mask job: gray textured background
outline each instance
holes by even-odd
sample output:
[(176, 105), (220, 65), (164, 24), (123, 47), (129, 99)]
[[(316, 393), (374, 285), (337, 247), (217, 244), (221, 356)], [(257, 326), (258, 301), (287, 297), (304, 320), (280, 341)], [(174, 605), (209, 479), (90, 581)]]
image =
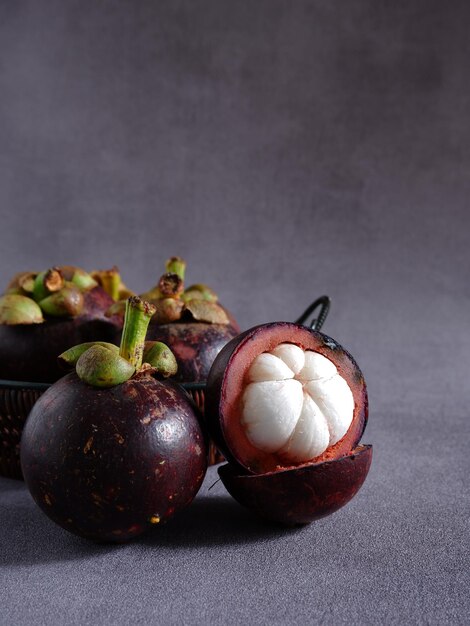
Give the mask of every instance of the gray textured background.
[(367, 482), (353, 503), (335, 515), (302, 530), (285, 533), (258, 523), (225, 496), (212, 470), (194, 506), (161, 531), (124, 548), (97, 547), (67, 535), (42, 516), (21, 484), (0, 479), (0, 624), (101, 623), (463, 623), (468, 619), (469, 505), (469, 242), (470, 90), (468, 81), (470, 10), (467, 2), (418, 1), (376, 2), (246, 0), (109, 2), (0, 0), (0, 283), (18, 270), (72, 262), (90, 269), (118, 264), (128, 284), (140, 291), (155, 283), (167, 255), (180, 254), (189, 260), (188, 280), (211, 283), (244, 327), (276, 319), (294, 319), (315, 296), (328, 292), (334, 305), (325, 329), (356, 355), (369, 383), (372, 410), (365, 441), (374, 443), (375, 459)]

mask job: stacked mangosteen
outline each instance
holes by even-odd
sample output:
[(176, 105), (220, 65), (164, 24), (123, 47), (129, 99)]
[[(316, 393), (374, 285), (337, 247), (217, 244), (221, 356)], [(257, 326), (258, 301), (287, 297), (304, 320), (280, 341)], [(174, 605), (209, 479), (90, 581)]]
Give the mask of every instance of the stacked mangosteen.
[[(155, 286), (140, 296), (155, 306), (155, 313), (150, 322), (147, 338), (164, 342), (171, 348), (177, 360), (178, 370), (175, 379), (184, 383), (201, 383), (206, 381), (213, 361), (223, 346), (240, 332), (239, 326), (229, 311), (220, 304), (217, 294), (207, 285), (198, 283), (185, 288), (186, 262), (179, 257), (172, 257), (166, 262), (165, 271)], [(126, 304), (122, 300), (109, 308), (108, 315), (122, 315)]]
[(104, 316), (114, 300), (91, 275), (80, 268), (71, 266), (60, 266), (37, 272), (21, 272), (12, 279), (0, 301), (0, 379), (50, 383), (64, 375), (57, 363), (57, 355), (74, 344), (101, 339), (105, 341), (114, 342), (119, 338), (122, 322), (118, 316)]
[[(89, 274), (78, 268), (58, 267), (43, 272), (18, 274), (0, 301), (0, 377), (51, 382), (59, 377), (56, 355), (60, 366), (74, 370), (48, 389), (32, 409), (23, 433), (21, 451), (23, 475), (35, 500), (48, 516), (69, 531), (96, 540), (123, 542), (166, 520), (191, 502), (201, 485), (207, 467), (208, 433), (229, 462), (218, 469), (222, 482), (237, 501), (265, 519), (289, 525), (305, 524), (339, 509), (353, 497), (365, 480), (372, 458), (372, 446), (358, 444), (367, 422), (367, 392), (363, 376), (352, 356), (330, 337), (300, 323), (280, 322), (260, 325), (241, 334), (231, 314), (221, 306), (215, 293), (205, 285), (184, 286), (186, 264), (180, 257), (171, 257), (157, 285), (138, 298), (123, 284), (116, 268)], [(206, 381), (205, 420), (178, 382), (200, 384)]]

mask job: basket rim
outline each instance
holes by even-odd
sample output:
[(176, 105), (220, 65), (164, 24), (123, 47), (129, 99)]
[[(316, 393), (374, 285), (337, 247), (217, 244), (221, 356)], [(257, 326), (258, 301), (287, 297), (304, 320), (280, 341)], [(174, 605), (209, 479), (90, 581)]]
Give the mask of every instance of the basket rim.
[[(20, 389), (43, 390), (48, 389), (53, 383), (32, 382), (28, 381), (21, 381), (4, 379), (0, 379), (0, 389)], [(203, 391), (206, 386), (206, 382), (183, 382), (179, 383), (186, 391)]]

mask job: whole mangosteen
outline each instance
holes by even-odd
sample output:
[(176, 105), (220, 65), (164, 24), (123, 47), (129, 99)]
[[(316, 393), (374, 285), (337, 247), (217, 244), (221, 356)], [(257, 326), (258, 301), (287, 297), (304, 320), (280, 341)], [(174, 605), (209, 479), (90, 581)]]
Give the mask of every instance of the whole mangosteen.
[(201, 485), (207, 466), (206, 444), (195, 407), (186, 392), (177, 384), (157, 379), (176, 373), (176, 361), (168, 347), (158, 342), (144, 342), (148, 323), (155, 311), (153, 306), (137, 297), (128, 300), (120, 348), (103, 342), (76, 346), (60, 356), (61, 362), (74, 367), (76, 371), (67, 375), (50, 387), (36, 403), (25, 425), (21, 445), (21, 461), (24, 478), (35, 501), (50, 518), (68, 531), (93, 540), (123, 542), (168, 519), (191, 502)]
[(367, 421), (368, 405), (366, 386), (363, 375), (352, 356), (330, 337), (299, 324), (279, 322), (257, 326), (241, 334), (223, 348), (213, 363), (207, 382), (205, 415), (211, 435), (229, 463), (219, 469), (219, 474), (229, 492), (241, 503), (267, 519), (290, 525), (304, 524), (337, 510), (352, 498), (365, 480), (372, 459), (372, 446), (358, 445)]
[(63, 375), (57, 363), (57, 355), (75, 344), (100, 339), (109, 342), (118, 342), (123, 319), (118, 316), (105, 317), (105, 312), (114, 301), (103, 288), (84, 270), (70, 266), (60, 266), (41, 272), (24, 272), (16, 275), (10, 283), (5, 294), (0, 299), (0, 379), (41, 382), (53, 382)]

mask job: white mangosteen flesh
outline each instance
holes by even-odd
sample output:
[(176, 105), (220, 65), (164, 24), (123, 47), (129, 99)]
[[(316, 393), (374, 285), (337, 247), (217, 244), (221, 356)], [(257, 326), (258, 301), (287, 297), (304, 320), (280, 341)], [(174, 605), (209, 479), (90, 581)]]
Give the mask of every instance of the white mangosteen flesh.
[(304, 351), (294, 344), (282, 343), (270, 352), (262, 353), (255, 358), (247, 373), (247, 384), (243, 396), (241, 421), (248, 439), (255, 448), (268, 453), (277, 453), (288, 461), (295, 463), (306, 462), (320, 455), (337, 442), (346, 434), (352, 422), (354, 410), (354, 399), (346, 380), (340, 376), (336, 367), (328, 358), (312, 350)]

